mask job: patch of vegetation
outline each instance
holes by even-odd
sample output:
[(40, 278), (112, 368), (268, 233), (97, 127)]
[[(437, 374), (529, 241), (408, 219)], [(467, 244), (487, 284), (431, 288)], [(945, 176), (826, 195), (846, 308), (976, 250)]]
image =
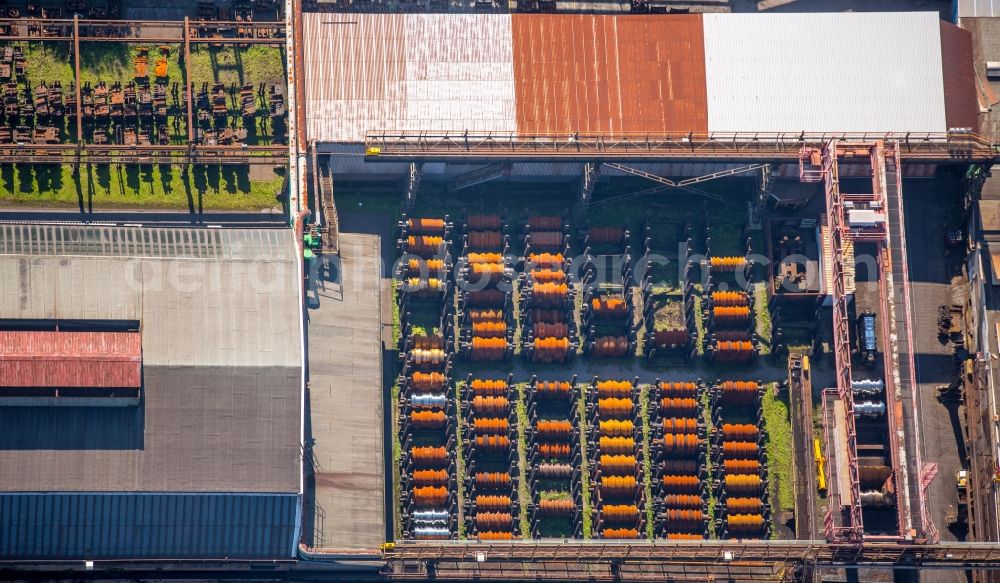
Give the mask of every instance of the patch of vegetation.
[(515, 403), (517, 422), (517, 445), (519, 476), (518, 485), (518, 498), (520, 502), (520, 527), (523, 538), (531, 538), (531, 527), (528, 515), (528, 503), (532, 499), (527, 480), (527, 428), (529, 423), (526, 400), (528, 383), (523, 382), (515, 384), (517, 399)]
[(646, 503), (645, 502), (646, 535), (649, 540), (653, 540), (655, 535), (655, 525), (654, 520), (655, 516), (652, 492), (652, 467), (650, 446), (651, 436), (649, 401), (650, 384), (641, 384), (639, 388), (640, 412), (640, 420), (642, 424), (642, 438), (641, 449), (643, 457), (643, 485)]
[[(391, 388), (391, 403), (392, 409), (390, 413), (392, 420), (392, 467), (393, 491), (397, 501), (399, 498), (401, 487), (401, 470), (402, 446), (399, 433), (399, 403), (401, 388), (397, 377)], [(399, 347), (401, 332), (398, 296), (398, 283), (395, 279), (391, 281), (392, 319), (392, 331), (393, 347)], [(395, 515), (395, 538), (400, 537), (403, 531), (402, 513), (394, 505)]]
[(79, 175), (74, 176), (72, 165), (58, 165), (0, 164), (0, 205), (49, 207), (53, 206), (108, 209), (136, 207), (187, 210), (194, 212), (205, 210), (233, 210), (256, 211), (281, 206), (285, 188), (284, 171), (266, 171), (267, 179), (252, 179), (249, 167), (193, 165), (189, 170), (179, 166), (154, 164), (144, 165), (120, 165), (88, 164), (81, 167)]
[[(464, 448), (459, 445), (456, 449), (456, 474), (458, 515), (457, 519), (458, 523), (458, 538), (463, 540), (467, 538), (465, 523), (465, 519), (463, 510), (465, 497), (464, 487), (465, 461), (463, 453)], [(464, 435), (464, 417), (461, 405), (461, 394), (462, 390), (465, 385), (465, 381), (455, 381), (453, 396), (455, 404), (456, 430), (456, 436), (460, 440), (460, 436)]]
[(756, 330), (759, 342), (760, 350), (760, 354), (763, 356), (770, 354), (772, 348), (771, 329), (771, 319), (767, 295), (766, 284), (762, 283), (756, 283), (753, 289), (756, 326)]
[(577, 411), (579, 427), (581, 455), (581, 466), (580, 470), (582, 497), (582, 523), (583, 539), (588, 540), (592, 538), (592, 512), (590, 496), (590, 483), (588, 450), (586, 437), (587, 433), (586, 402), (585, 391), (581, 390), (578, 396), (577, 405)]
[(696, 351), (698, 356), (703, 356), (705, 352), (705, 347), (707, 340), (707, 333), (702, 310), (702, 289), (700, 284), (695, 284), (694, 288), (693, 299), (696, 326), (698, 337), (696, 343)]
[(191, 48), (191, 80), (198, 87), (202, 83), (222, 82), (226, 85), (261, 84), (283, 86), (286, 78), (284, 48), (277, 46), (252, 46), (241, 48), (231, 45), (215, 47), (196, 45)]
[(705, 468), (709, 483), (706, 486), (708, 497), (707, 508), (709, 537), (715, 539), (717, 535), (715, 528), (715, 511), (717, 503), (716, 491), (712, 483), (714, 473), (714, 469), (712, 459), (710, 442), (712, 431), (714, 427), (711, 412), (711, 390), (705, 390), (701, 395), (701, 412), (702, 420), (706, 429), (706, 445)]
[[(772, 517), (776, 518), (783, 511), (794, 509), (794, 488), (792, 472), (792, 461), (790, 453), (792, 449), (792, 433), (788, 402), (786, 397), (775, 397), (774, 392), (774, 382), (766, 386), (762, 405), (766, 437), (769, 473), (769, 493), (772, 506)], [(777, 529), (773, 527), (772, 532), (776, 533)]]

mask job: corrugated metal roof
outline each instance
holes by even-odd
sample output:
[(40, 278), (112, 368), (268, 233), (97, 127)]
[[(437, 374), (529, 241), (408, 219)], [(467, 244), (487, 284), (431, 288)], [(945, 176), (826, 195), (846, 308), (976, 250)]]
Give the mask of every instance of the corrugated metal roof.
[(308, 131), (311, 139), (338, 142), (360, 142), (368, 130), (407, 131), (425, 130), (514, 131), (515, 120), (510, 16), (465, 14), (434, 15), (402, 14), (329, 14), (307, 13), (303, 15)]
[(137, 388), (141, 386), (141, 335), (136, 332), (120, 332), (0, 331), (0, 387), (88, 387)]
[(298, 495), (182, 494), (129, 494), (74, 493), (70, 494), (0, 494), (0, 559), (177, 559), (200, 558), (263, 559), (290, 558), (295, 556)]
[(940, 35), (937, 12), (918, 13), (732, 14), (707, 14), (703, 15), (708, 95), (708, 127), (710, 131), (812, 131), (871, 131), (938, 132), (947, 130), (944, 103)]
[(660, 133), (676, 131), (703, 131), (707, 130), (704, 50), (701, 15), (547, 15), (515, 14), (512, 18), (518, 130), (521, 134), (546, 133)]
[(973, 17), (996, 17), (1000, 16), (1000, 0), (958, 0), (958, 18)]
[(979, 111), (973, 57), (972, 34), (968, 31), (946, 22), (940, 22), (940, 30), (943, 68), (943, 86), (947, 126), (951, 128), (976, 128)]

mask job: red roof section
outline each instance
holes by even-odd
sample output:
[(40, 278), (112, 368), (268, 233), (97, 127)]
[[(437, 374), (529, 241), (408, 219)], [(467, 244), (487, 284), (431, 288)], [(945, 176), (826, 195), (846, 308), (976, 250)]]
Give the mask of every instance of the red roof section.
[(13, 332), (0, 332), (0, 387), (106, 388), (137, 388), (141, 386), (141, 335), (137, 332), (70, 332), (48, 331)]

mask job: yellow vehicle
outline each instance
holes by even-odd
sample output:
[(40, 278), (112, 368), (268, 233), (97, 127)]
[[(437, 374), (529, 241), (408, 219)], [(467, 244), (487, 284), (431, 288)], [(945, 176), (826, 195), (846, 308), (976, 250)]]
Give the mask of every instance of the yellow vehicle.
[(817, 468), (817, 488), (821, 493), (825, 493), (827, 488), (825, 473), (825, 460), (823, 456), (820, 440), (816, 437), (814, 440), (814, 457)]

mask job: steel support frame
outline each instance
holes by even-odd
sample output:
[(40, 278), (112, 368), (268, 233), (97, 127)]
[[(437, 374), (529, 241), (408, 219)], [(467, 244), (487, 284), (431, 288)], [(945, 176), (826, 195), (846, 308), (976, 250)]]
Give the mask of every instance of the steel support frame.
[[(38, 19), (34, 18), (0, 19), (0, 31), (10, 31), (9, 35), (0, 33), (0, 41), (61, 42), (93, 41), (108, 42), (181, 43), (186, 36), (191, 36), (191, 43), (284, 46), (286, 33), (285, 23), (280, 21), (239, 22), (233, 21), (195, 21), (189, 25), (187, 16), (184, 21), (106, 20), (78, 19), (75, 15), (73, 19)], [(247, 37), (229, 36), (210, 36), (210, 29), (239, 29), (250, 32)], [(28, 30), (42, 28), (51, 34), (28, 34)]]

